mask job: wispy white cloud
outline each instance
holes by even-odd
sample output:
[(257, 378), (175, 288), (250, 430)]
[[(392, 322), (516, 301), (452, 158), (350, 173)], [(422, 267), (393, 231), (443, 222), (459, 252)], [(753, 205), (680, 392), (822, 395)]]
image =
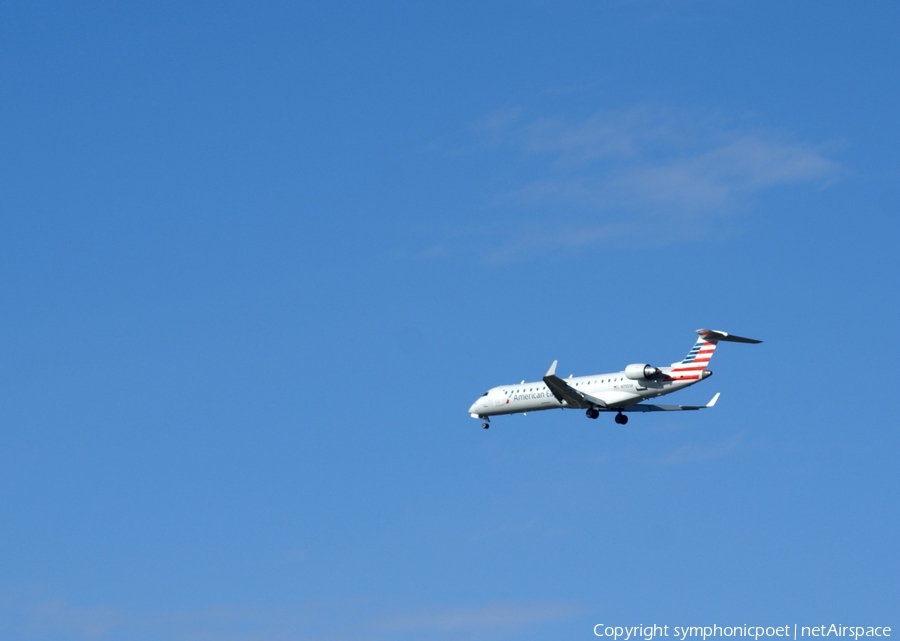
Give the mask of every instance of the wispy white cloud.
[(553, 224), (540, 223), (531, 226), (530, 231), (507, 234), (501, 237), (502, 241), (492, 245), (486, 253), (489, 263), (504, 263), (516, 260), (523, 256), (536, 255), (562, 249), (582, 247), (600, 242), (624, 238), (637, 231), (635, 224), (627, 222), (614, 222), (607, 224), (574, 224), (566, 225), (561, 229), (555, 229)]
[(669, 465), (678, 465), (716, 460), (732, 455), (737, 449), (744, 436), (743, 434), (738, 434), (728, 439), (720, 442), (701, 444), (689, 444), (681, 445), (668, 454), (656, 460), (657, 463)]
[[(841, 165), (827, 156), (826, 147), (795, 140), (789, 135), (754, 125), (751, 120), (638, 106), (627, 110), (598, 112), (582, 120), (540, 119), (528, 120), (521, 109), (508, 110), (486, 117), (472, 131), (487, 148), (509, 152), (505, 162), (519, 169), (508, 187), (497, 195), (480, 235), (491, 239), (476, 249), (490, 261), (508, 261), (562, 249), (623, 240), (648, 244), (673, 243), (704, 235), (703, 228), (715, 233), (735, 215), (751, 210), (757, 196), (771, 188), (804, 184), (824, 186), (842, 173)], [(432, 256), (453, 254), (445, 242)]]
[(285, 563), (297, 563), (305, 561), (309, 555), (305, 548), (292, 548), (285, 552), (282, 558)]
[(388, 602), (382, 599), (362, 598), (336, 601), (312, 601), (278, 605), (239, 604), (151, 613), (128, 611), (107, 605), (77, 606), (63, 599), (45, 600), (30, 604), (19, 600), (0, 604), (0, 628), (18, 638), (39, 640), (64, 638), (88, 641), (101, 640), (105, 641), (156, 639), (171, 641), (225, 640), (236, 641), (311, 639), (334, 641), (363, 638), (379, 641), (428, 638), (434, 641), (483, 638), (501, 638), (535, 626), (568, 620), (580, 613), (577, 606), (564, 603), (490, 603), (474, 606), (440, 605), (425, 607)]
[(508, 632), (539, 624), (569, 620), (578, 614), (579, 608), (571, 604), (559, 603), (531, 603), (527, 604), (507, 603), (496, 603), (481, 606), (433, 609), (392, 617), (381, 622), (381, 627), (391, 630), (434, 632)]
[(40, 603), (29, 610), (30, 622), (27, 627), (31, 633), (39, 635), (46, 633), (62, 633), (72, 638), (85, 639), (96, 639), (105, 638), (113, 630), (126, 622), (127, 617), (124, 612), (108, 606), (84, 607), (73, 605), (61, 599)]

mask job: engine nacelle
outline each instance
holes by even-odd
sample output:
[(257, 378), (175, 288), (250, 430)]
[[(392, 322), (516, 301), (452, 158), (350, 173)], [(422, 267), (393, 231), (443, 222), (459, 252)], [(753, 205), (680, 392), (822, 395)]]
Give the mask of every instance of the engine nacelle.
[(625, 369), (625, 376), (630, 379), (634, 380), (647, 379), (651, 379), (657, 377), (662, 373), (659, 368), (646, 364), (630, 364)]

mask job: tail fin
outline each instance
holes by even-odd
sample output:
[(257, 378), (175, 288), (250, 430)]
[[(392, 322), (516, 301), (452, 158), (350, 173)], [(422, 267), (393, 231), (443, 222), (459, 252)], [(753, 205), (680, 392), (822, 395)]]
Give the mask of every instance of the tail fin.
[[(718, 340), (714, 338), (708, 340), (702, 333), (692, 348), (682, 361), (672, 364), (671, 374), (683, 373), (687, 375), (697, 375), (699, 378), (699, 373), (705, 370), (716, 348)], [(699, 333), (704, 330), (698, 330)]]

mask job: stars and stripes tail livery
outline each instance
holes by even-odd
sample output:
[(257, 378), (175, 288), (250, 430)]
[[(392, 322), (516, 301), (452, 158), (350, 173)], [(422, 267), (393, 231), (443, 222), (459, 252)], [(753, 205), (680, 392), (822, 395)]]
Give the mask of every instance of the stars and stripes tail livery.
[(673, 363), (669, 376), (675, 380), (698, 380), (707, 367), (712, 357), (718, 342), (717, 340), (707, 340), (702, 333), (697, 341), (684, 359), (677, 363)]
[(655, 367), (645, 363), (631, 364), (619, 372), (564, 379), (556, 376), (556, 360), (540, 382), (515, 384), (496, 387), (483, 394), (469, 409), (470, 416), (483, 420), (483, 427), (489, 427), (490, 416), (558, 408), (565, 409), (574, 408), (585, 409), (588, 418), (597, 418), (601, 412), (617, 411), (616, 423), (625, 424), (629, 419), (622, 412), (645, 412), (706, 409), (712, 407), (719, 398), (718, 392), (707, 405), (661, 405), (642, 403), (641, 401), (670, 393), (697, 383), (713, 375), (707, 367), (720, 341), (756, 344), (763, 341), (734, 335), (720, 330), (698, 329), (699, 338), (684, 359), (667, 367)]

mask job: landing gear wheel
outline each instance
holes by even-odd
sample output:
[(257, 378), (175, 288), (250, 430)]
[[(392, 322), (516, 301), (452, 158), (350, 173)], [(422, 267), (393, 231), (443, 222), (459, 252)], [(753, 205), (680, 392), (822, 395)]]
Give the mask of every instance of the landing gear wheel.
[(482, 425), (482, 428), (485, 429), (489, 429), (490, 425), (488, 422), (484, 422)]
[(617, 424), (625, 425), (628, 421), (628, 417), (621, 413), (620, 413), (616, 415), (615, 419), (614, 419)]
[(586, 411), (586, 416), (591, 419), (595, 419), (599, 417), (599, 411), (595, 408), (588, 408)]

